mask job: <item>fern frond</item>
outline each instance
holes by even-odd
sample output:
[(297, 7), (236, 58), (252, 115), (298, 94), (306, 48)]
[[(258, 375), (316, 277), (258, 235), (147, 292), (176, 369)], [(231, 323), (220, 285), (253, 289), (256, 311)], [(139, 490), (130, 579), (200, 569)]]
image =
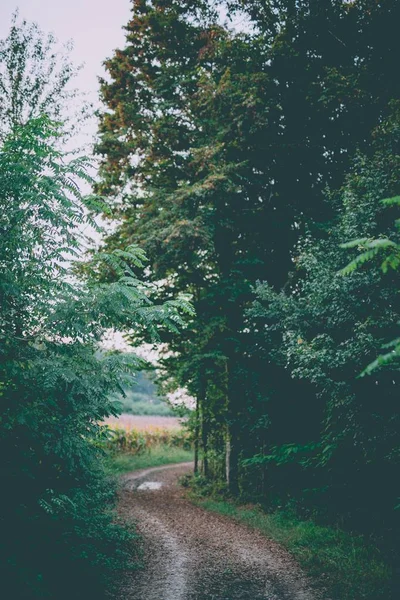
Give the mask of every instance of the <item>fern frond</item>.
[(392, 206), (396, 205), (400, 206), (400, 196), (397, 196), (388, 198), (382, 200), (382, 204), (383, 204), (386, 206)]
[(345, 267), (339, 271), (339, 275), (346, 276), (357, 270), (359, 267), (372, 259), (379, 253), (379, 248), (376, 248), (365, 251), (358, 256)]

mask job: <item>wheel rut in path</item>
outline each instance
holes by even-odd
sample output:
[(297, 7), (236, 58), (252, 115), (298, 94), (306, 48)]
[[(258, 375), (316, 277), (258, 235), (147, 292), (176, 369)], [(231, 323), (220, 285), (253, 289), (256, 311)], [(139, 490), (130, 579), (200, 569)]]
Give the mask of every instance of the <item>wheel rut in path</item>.
[(179, 477), (191, 471), (192, 463), (185, 463), (135, 472), (124, 476), (119, 508), (122, 518), (136, 521), (138, 530), (144, 541), (144, 568), (128, 576), (121, 584), (119, 600), (320, 600), (321, 596), (311, 589), (310, 584), (295, 561), (278, 545), (261, 534), (218, 514), (208, 512), (186, 500), (183, 491), (178, 484)]

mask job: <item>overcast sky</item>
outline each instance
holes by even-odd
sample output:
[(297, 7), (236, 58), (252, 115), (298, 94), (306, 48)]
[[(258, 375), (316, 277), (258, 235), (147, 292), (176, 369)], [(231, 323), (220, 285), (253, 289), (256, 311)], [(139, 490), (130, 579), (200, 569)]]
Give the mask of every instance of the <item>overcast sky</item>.
[[(18, 8), (21, 19), (25, 18), (29, 21), (35, 21), (45, 33), (53, 32), (62, 44), (72, 39), (74, 46), (71, 57), (75, 65), (86, 63), (75, 82), (77, 88), (90, 94), (91, 102), (98, 102), (98, 76), (105, 74), (102, 65), (104, 60), (112, 55), (114, 49), (123, 47), (125, 43), (125, 33), (122, 28), (129, 22), (132, 0), (0, 0), (0, 39), (5, 37), (9, 31), (12, 13)], [(93, 134), (96, 130), (96, 124), (94, 119), (88, 131)], [(239, 23), (236, 28), (243, 29), (243, 19), (238, 18)], [(224, 10), (220, 15), (224, 17)]]
[[(0, 38), (6, 37), (10, 27), (12, 14), (18, 7), (20, 19), (37, 22), (44, 33), (52, 32), (62, 45), (72, 39), (74, 46), (70, 56), (75, 65), (85, 65), (73, 82), (73, 86), (87, 94), (92, 103), (99, 105), (98, 82), (98, 76), (106, 74), (102, 65), (104, 60), (112, 55), (114, 49), (123, 47), (125, 43), (125, 33), (122, 27), (129, 23), (131, 0), (0, 0)], [(94, 117), (74, 137), (68, 145), (69, 149), (83, 146), (92, 141), (97, 129), (97, 123)]]
[(44, 32), (53, 32), (60, 42), (66, 42), (72, 39), (74, 43), (74, 49), (71, 55), (74, 63), (79, 64), (84, 62), (85, 66), (76, 83), (82, 91), (90, 92), (95, 97), (98, 88), (97, 76), (103, 74), (102, 63), (106, 58), (111, 56), (113, 49), (124, 46), (124, 32), (121, 28), (128, 23), (130, 12), (130, 0), (0, 0), (0, 37), (4, 38), (9, 30), (12, 13), (19, 7), (20, 17), (28, 20), (37, 22)]
[[(19, 18), (37, 22), (44, 33), (52, 32), (62, 45), (72, 39), (74, 46), (70, 56), (74, 64), (79, 65), (84, 63), (84, 67), (72, 84), (83, 92), (89, 94), (89, 98), (94, 104), (98, 103), (98, 76), (105, 73), (102, 63), (107, 58), (111, 56), (115, 48), (125, 46), (125, 33), (121, 27), (127, 24), (130, 17), (131, 0), (0, 0), (0, 39), (6, 37), (9, 31), (12, 14), (19, 8)], [(68, 144), (69, 149), (80, 148), (91, 142), (97, 130), (96, 118), (92, 118), (71, 140)], [(85, 232), (94, 242), (100, 241), (95, 232), (87, 228)], [(81, 184), (82, 190), (87, 194), (90, 190), (89, 185)], [(87, 147), (84, 153), (91, 153)]]

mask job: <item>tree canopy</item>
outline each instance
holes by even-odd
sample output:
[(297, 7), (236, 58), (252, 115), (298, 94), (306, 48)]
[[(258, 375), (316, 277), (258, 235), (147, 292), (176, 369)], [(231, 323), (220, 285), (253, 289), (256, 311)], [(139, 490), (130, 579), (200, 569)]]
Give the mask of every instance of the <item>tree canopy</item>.
[[(399, 432), (395, 405), (397, 374), (392, 370), (381, 373), (375, 384), (357, 377), (369, 360), (376, 358), (397, 320), (396, 274), (385, 279), (375, 270), (358, 272), (346, 279), (337, 274), (348, 260), (339, 245), (353, 238), (386, 234), (388, 221), (379, 200), (398, 194), (398, 87), (394, 25), (399, 16), (399, 4), (363, 1), (295, 2), (187, 2), (139, 0), (132, 4), (132, 16), (126, 27), (126, 45), (105, 62), (109, 77), (100, 84), (105, 109), (100, 116), (97, 152), (101, 158), (99, 190), (106, 196), (119, 225), (106, 242), (111, 249), (132, 241), (144, 248), (150, 260), (147, 277), (157, 282), (161, 299), (179, 290), (192, 294), (196, 314), (182, 337), (166, 340), (170, 351), (164, 365), (198, 398), (195, 432), (203, 451), (203, 470), (220, 478), (226, 462), (226, 480), (232, 492), (253, 488), (263, 495), (289, 494), (320, 504), (328, 497), (357, 512), (353, 486), (359, 486), (359, 500), (370, 480), (370, 463), (386, 490), (380, 512), (397, 505), (392, 481)], [(242, 16), (247, 26), (241, 30), (222, 22), (224, 13), (233, 20)], [(375, 407), (376, 391), (387, 399), (379, 410)], [(264, 482), (267, 468), (271, 484), (266, 488)], [(375, 496), (367, 504), (373, 512)]]

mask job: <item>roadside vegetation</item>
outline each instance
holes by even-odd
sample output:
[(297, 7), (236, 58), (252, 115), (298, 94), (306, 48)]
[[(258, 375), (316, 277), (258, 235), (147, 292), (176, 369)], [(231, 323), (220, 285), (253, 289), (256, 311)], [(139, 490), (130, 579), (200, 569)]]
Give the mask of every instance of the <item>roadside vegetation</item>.
[[(134, 353), (102, 352), (102, 341), (108, 329), (129, 330), (131, 337), (156, 339), (158, 329), (166, 328), (175, 331), (184, 324), (181, 314), (192, 309), (184, 302), (152, 303), (152, 286), (142, 284), (131, 268), (143, 269), (144, 253), (132, 246), (123, 252), (102, 252), (91, 255), (84, 278), (77, 276), (73, 261), (82, 258), (85, 246), (82, 231), (89, 226), (98, 229), (91, 212), (100, 200), (84, 196), (80, 189), (89, 182), (90, 161), (85, 157), (63, 151), (67, 130), (60, 121), (65, 103), (73, 100), (68, 90), (75, 70), (59, 51), (52, 36), (44, 36), (36, 26), (15, 20), (8, 38), (0, 44), (0, 313), (0, 470), (2, 490), (0, 501), (0, 577), (3, 596), (20, 600), (82, 598), (101, 597), (113, 587), (122, 571), (136, 567), (135, 533), (119, 522), (114, 511), (116, 490), (104, 468), (103, 453), (97, 444), (104, 431), (101, 421), (117, 412), (108, 398), (124, 385), (126, 374), (133, 374), (140, 363)], [(113, 281), (99, 282), (98, 271), (113, 274)]]
[(171, 464), (193, 461), (193, 451), (177, 447), (163, 444), (155, 446), (148, 450), (148, 452), (142, 454), (122, 453), (108, 455), (107, 460), (107, 467), (113, 475), (117, 475), (142, 469), (161, 466)]
[(392, 587), (394, 563), (389, 561), (368, 537), (346, 531), (337, 526), (320, 525), (315, 519), (302, 517), (292, 508), (270, 510), (266, 512), (260, 505), (246, 504), (227, 498), (226, 489), (215, 487), (200, 476), (196, 478), (182, 478), (181, 483), (189, 488), (188, 496), (192, 502), (204, 509), (220, 514), (261, 532), (287, 549), (299, 563), (318, 589), (330, 600), (375, 600), (386, 599), (395, 591)]
[(144, 468), (152, 467), (181, 462), (188, 462), (193, 460), (193, 441), (192, 436), (188, 430), (182, 427), (160, 428), (149, 425), (140, 429), (132, 429), (129, 425), (125, 426), (108, 425), (107, 430), (99, 444), (101, 448), (105, 452), (107, 467), (115, 475)]

